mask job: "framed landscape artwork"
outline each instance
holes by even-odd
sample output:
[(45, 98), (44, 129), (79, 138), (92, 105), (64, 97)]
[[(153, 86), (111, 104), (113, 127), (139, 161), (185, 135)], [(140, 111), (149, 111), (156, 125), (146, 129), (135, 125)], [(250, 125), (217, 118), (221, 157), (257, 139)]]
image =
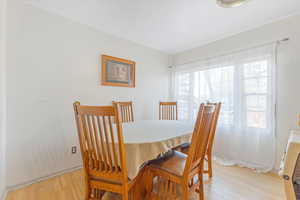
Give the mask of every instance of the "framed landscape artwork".
[(101, 55), (102, 65), (102, 69), (101, 76), (102, 80), (101, 83), (102, 85), (111, 86), (130, 87), (134, 88), (135, 86), (135, 62), (133, 61), (123, 59), (105, 55)]

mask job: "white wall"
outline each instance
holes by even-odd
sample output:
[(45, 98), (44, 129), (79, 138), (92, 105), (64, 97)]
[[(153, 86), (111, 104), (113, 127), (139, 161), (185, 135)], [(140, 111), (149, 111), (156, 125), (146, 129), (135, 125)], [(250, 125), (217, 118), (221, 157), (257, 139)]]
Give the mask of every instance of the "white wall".
[(279, 48), (278, 65), (279, 65), (278, 80), (278, 110), (277, 133), (278, 142), (277, 143), (277, 162), (276, 167), (277, 169), (287, 141), (290, 128), (291, 129), (297, 129), (297, 117), (300, 112), (300, 91), (299, 93), (300, 80), (300, 16), (294, 16), (256, 29), (251, 31), (246, 32), (197, 48), (174, 55), (173, 60), (174, 64), (180, 64), (198, 59), (220, 55), (236, 50), (245, 48), (288, 37), (290, 37), (290, 42), (281, 44)]
[(6, 43), (5, 39), (6, 29), (6, 0), (0, 0), (0, 199), (3, 197), (5, 190), (6, 185), (5, 168), (6, 161), (5, 156), (5, 133), (6, 133), (5, 129), (6, 109), (5, 102), (6, 98), (5, 87), (5, 81), (6, 75), (5, 68), (5, 62), (6, 58), (5, 53)]
[[(75, 127), (72, 104), (77, 99), (83, 104), (96, 105), (111, 104), (111, 100), (133, 100), (136, 113), (136, 119), (148, 119), (157, 118), (157, 111), (158, 100), (168, 97), (168, 74), (167, 69), (169, 56), (158, 51), (141, 46), (131, 42), (110, 36), (84, 25), (79, 24), (59, 16), (54, 15), (28, 5), (23, 5), (16, 0), (9, 0), (8, 5), (8, 18), (7, 91), (8, 102), (7, 141), (7, 160), (8, 186), (13, 186), (66, 169), (80, 165), (81, 161), (79, 155), (73, 157), (70, 152), (72, 145), (77, 144), (77, 135)], [(102, 53), (136, 61), (136, 88), (104, 87), (99, 84), (99, 57)]]

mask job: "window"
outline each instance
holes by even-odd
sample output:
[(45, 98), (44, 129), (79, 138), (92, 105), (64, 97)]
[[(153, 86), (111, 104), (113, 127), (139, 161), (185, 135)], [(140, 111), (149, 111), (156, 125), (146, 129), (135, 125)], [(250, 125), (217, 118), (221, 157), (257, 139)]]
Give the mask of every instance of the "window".
[(273, 80), (273, 72), (268, 54), (258, 59), (244, 59), (221, 63), (211, 65), (207, 64), (200, 68), (193, 68), (193, 70), (175, 71), (175, 96), (179, 103), (179, 119), (195, 119), (198, 109), (199, 104), (207, 101), (216, 102), (222, 102), (222, 107), (219, 124), (226, 126), (238, 126), (248, 128), (253, 128), (266, 129), (274, 124), (267, 120), (273, 118), (273, 92), (272, 84)]
[(243, 69), (244, 94), (243, 94), (246, 100), (247, 127), (258, 128), (267, 128), (267, 105), (268, 99), (270, 95), (268, 91), (271, 91), (267, 88), (272, 84), (268, 84), (271, 80), (271, 74), (268, 68), (268, 60), (263, 60), (244, 64)]
[(226, 163), (238, 164), (263, 171), (268, 171), (273, 168), (275, 160), (275, 148), (276, 140), (274, 128), (275, 124), (275, 61), (276, 57), (275, 44), (247, 50), (226, 56), (190, 63), (175, 67), (172, 75), (172, 84), (174, 98), (178, 100), (179, 106), (179, 119), (190, 120), (194, 120), (200, 104), (207, 101), (216, 102), (222, 102), (222, 106), (215, 140), (214, 155), (220, 161)]

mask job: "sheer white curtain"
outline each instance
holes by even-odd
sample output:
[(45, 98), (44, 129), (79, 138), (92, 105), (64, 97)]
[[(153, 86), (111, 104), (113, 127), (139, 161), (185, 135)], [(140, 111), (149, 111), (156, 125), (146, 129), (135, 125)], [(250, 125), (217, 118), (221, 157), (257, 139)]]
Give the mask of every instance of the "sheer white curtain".
[(239, 165), (248, 167), (264, 172), (272, 170), (274, 166), (275, 158), (275, 100), (276, 92), (275, 88), (276, 70), (276, 54), (275, 44), (244, 51), (230, 55), (221, 57), (174, 67), (172, 72), (173, 76), (172, 87), (174, 97), (179, 103), (179, 109), (180, 119), (185, 119), (190, 120), (195, 119), (196, 114), (199, 104), (206, 101), (217, 102), (222, 101), (222, 108), (218, 128), (215, 139), (214, 154), (215, 158), (220, 162), (227, 165)]

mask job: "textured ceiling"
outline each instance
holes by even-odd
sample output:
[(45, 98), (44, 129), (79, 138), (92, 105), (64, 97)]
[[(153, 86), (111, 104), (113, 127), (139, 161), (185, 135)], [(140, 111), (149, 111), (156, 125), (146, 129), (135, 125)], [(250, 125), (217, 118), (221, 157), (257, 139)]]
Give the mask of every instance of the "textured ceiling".
[(235, 8), (224, 8), (218, 7), (214, 0), (26, 0), (34, 5), (52, 12), (69, 18), (84, 24), (87, 24), (107, 33), (150, 47), (172, 54), (178, 52), (192, 48), (260, 26), (300, 12), (300, 0), (251, 0), (243, 6)]

